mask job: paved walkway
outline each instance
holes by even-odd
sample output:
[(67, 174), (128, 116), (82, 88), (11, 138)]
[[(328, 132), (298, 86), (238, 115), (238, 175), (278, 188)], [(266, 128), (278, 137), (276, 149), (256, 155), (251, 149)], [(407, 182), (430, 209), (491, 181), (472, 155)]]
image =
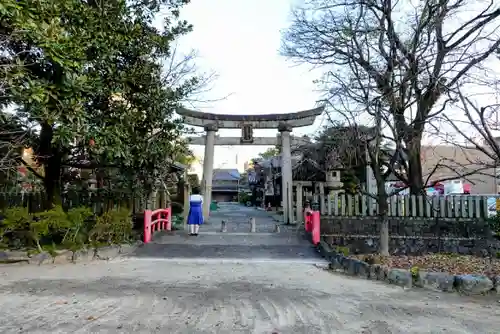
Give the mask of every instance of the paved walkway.
[[(323, 262), (310, 243), (300, 237), (292, 228), (281, 224), (279, 233), (274, 233), (276, 222), (267, 212), (234, 204), (221, 204), (220, 210), (213, 212), (208, 222), (200, 228), (200, 233), (198, 237), (189, 236), (186, 231), (176, 231), (172, 233), (155, 236), (153, 242), (138, 249), (132, 256), (143, 258), (162, 258), (177, 259), (186, 258), (209, 259), (260, 259), (287, 260), (313, 262)], [(256, 232), (251, 234), (249, 220), (252, 216), (256, 221)], [(222, 219), (227, 222), (227, 233), (220, 233)]]
[[(135, 256), (106, 262), (95, 262), (88, 264), (49, 266), (0, 266), (0, 333), (191, 333), (195, 334), (272, 333), (356, 333), (374, 334), (401, 333), (498, 333), (500, 326), (500, 304), (495, 301), (476, 300), (450, 295), (419, 291), (410, 291), (381, 283), (332, 274), (318, 265), (321, 261), (308, 245), (284, 231), (281, 237), (269, 234), (220, 236), (215, 232), (218, 227), (215, 220), (219, 213), (212, 218), (213, 225), (206, 225), (198, 239), (188, 238), (178, 234), (157, 239), (155, 243), (138, 251)], [(245, 233), (246, 214), (255, 214), (253, 210), (226, 208), (219, 215), (234, 218), (235, 233)], [(259, 230), (264, 233), (274, 224), (265, 218), (265, 213), (257, 213), (262, 221)], [(215, 258), (214, 247), (220, 251), (224, 259)], [(185, 252), (174, 253), (174, 246), (182, 248)], [(151, 251), (156, 249), (160, 254), (153, 257)], [(295, 257), (303, 251), (303, 256)]]

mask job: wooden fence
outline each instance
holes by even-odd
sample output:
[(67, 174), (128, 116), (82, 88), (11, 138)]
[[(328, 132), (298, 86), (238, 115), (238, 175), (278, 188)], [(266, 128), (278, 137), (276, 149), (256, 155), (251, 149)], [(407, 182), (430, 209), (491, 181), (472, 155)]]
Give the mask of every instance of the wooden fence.
[[(453, 218), (483, 218), (488, 217), (488, 197), (484, 196), (463, 195), (455, 196), (439, 196), (431, 197), (411, 195), (393, 196), (388, 199), (388, 216), (403, 217), (430, 217)], [(374, 198), (367, 195), (354, 195), (334, 194), (325, 198), (326, 203), (320, 203), (322, 214), (337, 216), (375, 216), (379, 214), (378, 205)]]
[[(72, 191), (62, 194), (62, 205), (65, 210), (82, 206), (92, 208), (94, 213), (99, 214), (114, 209), (127, 208), (131, 210), (133, 214), (137, 213), (141, 213), (147, 208), (152, 209), (165, 208), (167, 205), (167, 194), (164, 192), (158, 192), (149, 198), (143, 197), (129, 193), (119, 192), (109, 192), (93, 191), (88, 191), (74, 192)], [(21, 193), (0, 193), (0, 210), (12, 207), (16, 207), (20, 206), (28, 208), (30, 212), (39, 212), (44, 210), (44, 205), (46, 202), (46, 197), (44, 192), (25, 192)]]

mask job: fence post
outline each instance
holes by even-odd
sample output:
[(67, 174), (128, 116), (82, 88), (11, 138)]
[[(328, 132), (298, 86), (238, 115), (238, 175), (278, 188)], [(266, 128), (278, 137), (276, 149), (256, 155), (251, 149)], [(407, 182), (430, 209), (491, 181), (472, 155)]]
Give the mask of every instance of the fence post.
[(314, 245), (318, 245), (320, 242), (320, 211), (313, 211), (312, 216), (312, 232), (311, 230), (312, 236), (312, 242)]
[[(167, 219), (168, 216), (166, 212), (161, 212), (160, 214), (160, 218), (163, 219)], [(167, 226), (167, 222), (163, 221), (162, 221), (161, 225), (162, 229), (161, 227), (162, 230), (166, 230)]]
[(333, 215), (332, 200), (332, 195), (330, 191), (327, 195), (327, 212), (328, 216), (329, 216)]
[(304, 214), (305, 218), (305, 222), (304, 227), (306, 232), (308, 232), (308, 233), (312, 231), (312, 215), (313, 211), (309, 209), (310, 210), (305, 210)]
[(152, 211), (150, 210), (145, 210), (144, 213), (144, 243), (149, 243), (151, 240), (151, 227)]
[(325, 193), (324, 184), (325, 183), (321, 182), (319, 184), (319, 200), (320, 202), (319, 209), (322, 214), (324, 214), (326, 213), (325, 200)]
[(484, 196), (482, 196), (482, 214), (482, 218), (487, 219), (488, 219), (488, 213), (489, 215), (488, 208), (488, 203), (487, 201), (488, 197)]
[(171, 231), (172, 229), (172, 208), (170, 205), (170, 207), (166, 209), (168, 210), (166, 216), (167, 220), (166, 229), (167, 231)]

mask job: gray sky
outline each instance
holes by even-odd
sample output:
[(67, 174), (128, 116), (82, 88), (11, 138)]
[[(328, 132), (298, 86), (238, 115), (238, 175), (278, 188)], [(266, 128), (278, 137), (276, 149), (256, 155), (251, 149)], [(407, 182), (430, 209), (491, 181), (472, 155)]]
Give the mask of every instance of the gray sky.
[[(179, 46), (183, 53), (195, 48), (199, 56), (197, 63), (201, 71), (215, 71), (219, 76), (212, 91), (207, 94), (208, 100), (229, 96), (224, 100), (198, 106), (199, 110), (208, 112), (226, 114), (250, 114), (287, 113), (313, 108), (319, 95), (315, 91), (316, 87), (312, 82), (317, 76), (304, 67), (297, 67), (279, 54), (281, 30), (287, 28), (292, 0), (219, 0), (215, 1), (201, 0), (194, 0), (181, 11), (181, 16), (194, 25), (194, 31), (180, 41)], [(236, 168), (236, 154), (238, 154), (238, 164), (241, 169), (243, 162), (255, 157), (267, 147), (251, 146), (222, 147), (217, 146), (214, 167)], [(315, 132), (322, 123), (319, 119), (316, 124), (311, 127), (294, 130), (294, 135)], [(256, 130), (254, 136), (275, 136), (278, 131), (270, 130)], [(240, 130), (219, 130), (219, 136), (240, 136)], [(202, 157), (204, 146), (193, 146), (195, 154)]]

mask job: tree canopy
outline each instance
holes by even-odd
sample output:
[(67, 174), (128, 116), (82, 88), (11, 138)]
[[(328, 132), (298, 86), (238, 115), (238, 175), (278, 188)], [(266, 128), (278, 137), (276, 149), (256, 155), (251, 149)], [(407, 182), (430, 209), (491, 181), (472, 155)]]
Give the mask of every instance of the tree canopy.
[(264, 159), (268, 159), (279, 155), (280, 153), (279, 149), (275, 147), (271, 147), (266, 150), (266, 151), (259, 153), (259, 158)]
[(366, 143), (357, 135), (361, 133), (368, 138), (371, 133), (371, 129), (364, 127), (358, 129), (350, 126), (339, 125), (325, 126), (314, 139), (312, 142), (301, 145), (294, 150), (294, 154), (300, 154), (302, 158), (295, 170), (296, 177), (302, 180), (326, 180), (326, 171), (338, 170), (343, 172), (347, 170), (353, 173), (353, 177), (359, 182), (364, 182), (365, 178), (366, 156), (365, 149)]
[[(199, 79), (194, 75), (165, 70), (165, 65), (171, 65), (175, 39), (192, 31), (191, 25), (179, 19), (179, 9), (190, 0), (113, 0), (109, 1), (39, 0), (5, 0), (0, 7), (2, 22), (0, 28), (2, 51), (0, 61), (5, 74), (0, 80), (0, 107), (15, 105), (15, 115), (26, 127), (37, 129), (32, 144), (37, 161), (44, 166), (45, 174), (41, 175), (49, 198), (53, 201), (61, 191), (61, 175), (63, 168), (115, 168), (131, 183), (138, 183), (147, 188), (153, 187), (155, 178), (162, 176), (170, 162), (183, 155), (189, 155), (187, 144), (181, 137), (183, 127), (180, 120), (174, 117), (174, 110), (199, 88)], [(162, 28), (156, 28), (152, 21), (160, 11), (164, 18)]]

